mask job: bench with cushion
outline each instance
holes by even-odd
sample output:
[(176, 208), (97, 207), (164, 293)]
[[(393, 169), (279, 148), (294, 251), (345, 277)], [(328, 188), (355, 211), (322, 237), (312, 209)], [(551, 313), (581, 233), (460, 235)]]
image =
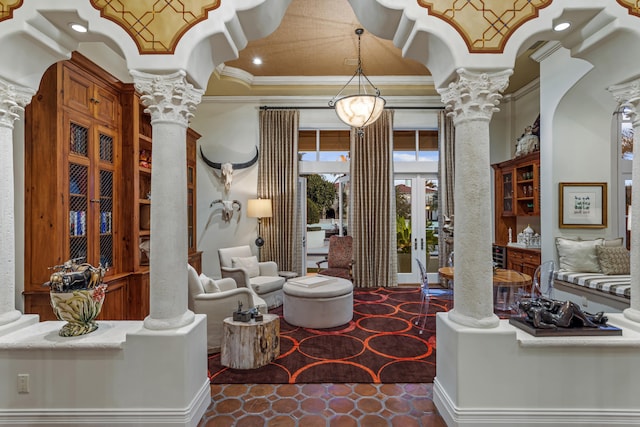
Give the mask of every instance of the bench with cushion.
[(579, 304), (587, 311), (620, 311), (629, 307), (631, 285), (629, 251), (622, 246), (622, 238), (608, 240), (604, 239), (582, 240), (575, 240), (557, 237), (555, 242), (558, 253), (559, 269), (554, 272), (554, 287), (561, 293), (555, 297), (561, 300), (569, 299)]

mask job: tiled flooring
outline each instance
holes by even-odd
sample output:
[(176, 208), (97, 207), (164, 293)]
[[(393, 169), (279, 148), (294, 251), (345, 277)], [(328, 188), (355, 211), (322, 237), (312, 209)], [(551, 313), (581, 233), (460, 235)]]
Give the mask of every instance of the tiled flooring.
[(432, 400), (432, 384), (299, 384), (293, 385), (247, 384), (211, 385), (212, 402), (198, 427), (380, 427), (434, 427), (447, 426), (438, 414)]

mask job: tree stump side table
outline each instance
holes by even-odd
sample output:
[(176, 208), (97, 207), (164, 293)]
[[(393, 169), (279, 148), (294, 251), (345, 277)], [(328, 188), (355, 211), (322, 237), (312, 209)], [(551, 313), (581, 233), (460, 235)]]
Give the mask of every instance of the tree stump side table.
[(263, 321), (257, 322), (253, 320), (246, 322), (234, 321), (232, 317), (225, 318), (223, 322), (223, 336), (221, 348), (221, 364), (234, 369), (254, 369), (266, 365), (280, 355), (280, 342), (279, 338), (280, 326), (279, 316), (272, 314), (263, 314)]

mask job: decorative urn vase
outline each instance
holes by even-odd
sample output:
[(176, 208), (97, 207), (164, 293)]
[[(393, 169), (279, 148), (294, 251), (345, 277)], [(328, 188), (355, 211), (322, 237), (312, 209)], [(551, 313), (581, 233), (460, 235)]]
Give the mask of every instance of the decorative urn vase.
[(100, 312), (103, 304), (107, 287), (103, 282), (105, 270), (102, 266), (94, 267), (89, 263), (76, 264), (77, 259), (67, 261), (62, 265), (52, 267), (55, 271), (51, 276), (50, 281), (43, 285), (50, 287), (50, 301), (55, 314), (59, 320), (68, 322), (58, 331), (60, 336), (67, 337), (83, 335), (94, 331), (99, 327), (95, 320)]

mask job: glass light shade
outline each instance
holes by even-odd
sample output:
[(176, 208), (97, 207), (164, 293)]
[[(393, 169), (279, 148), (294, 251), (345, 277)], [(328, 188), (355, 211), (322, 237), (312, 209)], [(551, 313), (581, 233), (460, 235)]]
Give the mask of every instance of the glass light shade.
[(272, 203), (271, 199), (249, 199), (247, 207), (247, 216), (255, 218), (265, 218), (272, 217)]
[(339, 118), (346, 124), (352, 127), (361, 128), (374, 122), (379, 118), (384, 108), (386, 101), (379, 96), (366, 94), (357, 94), (343, 97), (335, 102), (335, 110)]

